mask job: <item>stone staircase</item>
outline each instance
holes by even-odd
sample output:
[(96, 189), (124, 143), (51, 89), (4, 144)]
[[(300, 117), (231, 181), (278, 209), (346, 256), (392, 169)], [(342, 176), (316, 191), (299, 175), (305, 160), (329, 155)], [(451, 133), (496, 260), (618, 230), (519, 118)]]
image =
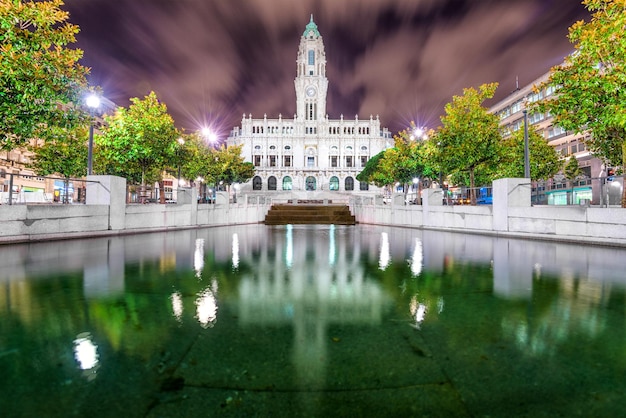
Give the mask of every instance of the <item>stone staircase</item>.
[(351, 213), (349, 207), (344, 205), (297, 204), (274, 204), (267, 213), (264, 223), (268, 225), (307, 224), (324, 224), (347, 225), (352, 225), (356, 224), (355, 218)]

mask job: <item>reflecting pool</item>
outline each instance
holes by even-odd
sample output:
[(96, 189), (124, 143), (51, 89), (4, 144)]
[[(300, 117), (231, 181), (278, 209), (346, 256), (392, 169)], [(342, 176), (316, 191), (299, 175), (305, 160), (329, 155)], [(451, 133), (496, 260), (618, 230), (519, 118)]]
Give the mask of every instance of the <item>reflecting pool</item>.
[(0, 417), (210, 417), (461, 416), (614, 416), (622, 413), (626, 390), (626, 249), (539, 242), (375, 226), (276, 226), (254, 225), (0, 247)]

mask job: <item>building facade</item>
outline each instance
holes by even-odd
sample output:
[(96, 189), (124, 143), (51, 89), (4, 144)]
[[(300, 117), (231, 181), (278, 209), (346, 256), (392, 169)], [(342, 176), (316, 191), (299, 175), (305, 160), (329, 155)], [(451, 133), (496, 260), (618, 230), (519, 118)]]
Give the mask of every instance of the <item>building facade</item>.
[(393, 145), (393, 136), (387, 129), (382, 127), (378, 116), (360, 120), (357, 115), (354, 119), (330, 119), (326, 112), (329, 81), (326, 75), (326, 58), (323, 40), (312, 16), (302, 35), (297, 56), (296, 75), (294, 82), (296, 97), (296, 113), (292, 119), (283, 118), (281, 114), (277, 119), (269, 119), (266, 114), (262, 119), (255, 119), (250, 115), (243, 115), (241, 126), (233, 129), (227, 141), (227, 146), (242, 145), (242, 157), (255, 166), (256, 174), (251, 181), (240, 186), (242, 191), (343, 191), (347, 192), (369, 190), (370, 185), (356, 181), (357, 175), (374, 155)]
[[(503, 137), (509, 135), (516, 131), (524, 128), (524, 110), (527, 110), (527, 117), (529, 129), (534, 129), (545, 138), (548, 144), (552, 146), (566, 163), (570, 158), (575, 158), (583, 174), (576, 183), (573, 192), (573, 202), (570, 197), (570, 203), (578, 203), (582, 198), (595, 203), (599, 203), (602, 181), (595, 181), (591, 179), (600, 179), (607, 176), (607, 169), (601, 160), (593, 155), (585, 146), (585, 139), (591, 134), (587, 132), (578, 133), (565, 130), (556, 124), (549, 113), (533, 112), (529, 109), (529, 104), (548, 97), (556, 93), (555, 89), (551, 87), (537, 91), (533, 88), (548, 80), (550, 73), (547, 72), (531, 83), (515, 90), (508, 96), (490, 108), (490, 112), (499, 116)], [(554, 180), (549, 182), (538, 191), (545, 194), (548, 204), (568, 204), (568, 193), (572, 193), (571, 186), (565, 179), (558, 180), (560, 176), (556, 175)]]

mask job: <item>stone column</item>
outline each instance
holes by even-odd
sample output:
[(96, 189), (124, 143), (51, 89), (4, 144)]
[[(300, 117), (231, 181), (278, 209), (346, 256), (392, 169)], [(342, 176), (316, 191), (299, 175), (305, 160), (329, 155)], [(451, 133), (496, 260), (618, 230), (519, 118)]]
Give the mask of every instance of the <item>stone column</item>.
[(124, 229), (125, 225), (126, 197), (126, 179), (117, 176), (95, 175), (87, 176), (87, 184), (86, 205), (109, 205), (109, 230), (119, 230)]
[(439, 188), (435, 189), (431, 188), (421, 190), (422, 210), (422, 222), (423, 226), (430, 226), (429, 214), (429, 210), (431, 206), (443, 206), (443, 190)]
[(509, 207), (531, 207), (531, 188), (530, 179), (518, 178), (505, 178), (493, 181), (493, 227), (494, 231), (508, 231)]

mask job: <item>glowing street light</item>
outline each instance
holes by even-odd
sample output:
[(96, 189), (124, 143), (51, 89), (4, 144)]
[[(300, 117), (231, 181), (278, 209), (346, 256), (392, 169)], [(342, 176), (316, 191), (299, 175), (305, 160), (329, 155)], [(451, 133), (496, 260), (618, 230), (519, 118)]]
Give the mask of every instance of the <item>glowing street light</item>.
[(416, 140), (414, 139), (423, 140), (427, 140), (428, 138), (427, 132), (426, 128), (422, 127), (417, 127), (412, 130), (412, 132), (410, 136), (410, 140)]
[(208, 140), (212, 145), (216, 143), (218, 138), (216, 134), (211, 130), (213, 129), (206, 127), (202, 127), (201, 132), (202, 136)]
[(89, 109), (91, 118), (90, 123), (89, 129), (88, 152), (87, 175), (92, 175), (93, 161), (93, 146), (94, 124), (94, 114), (96, 110), (100, 107), (100, 97), (94, 94), (90, 94), (85, 100), (86, 105)]

